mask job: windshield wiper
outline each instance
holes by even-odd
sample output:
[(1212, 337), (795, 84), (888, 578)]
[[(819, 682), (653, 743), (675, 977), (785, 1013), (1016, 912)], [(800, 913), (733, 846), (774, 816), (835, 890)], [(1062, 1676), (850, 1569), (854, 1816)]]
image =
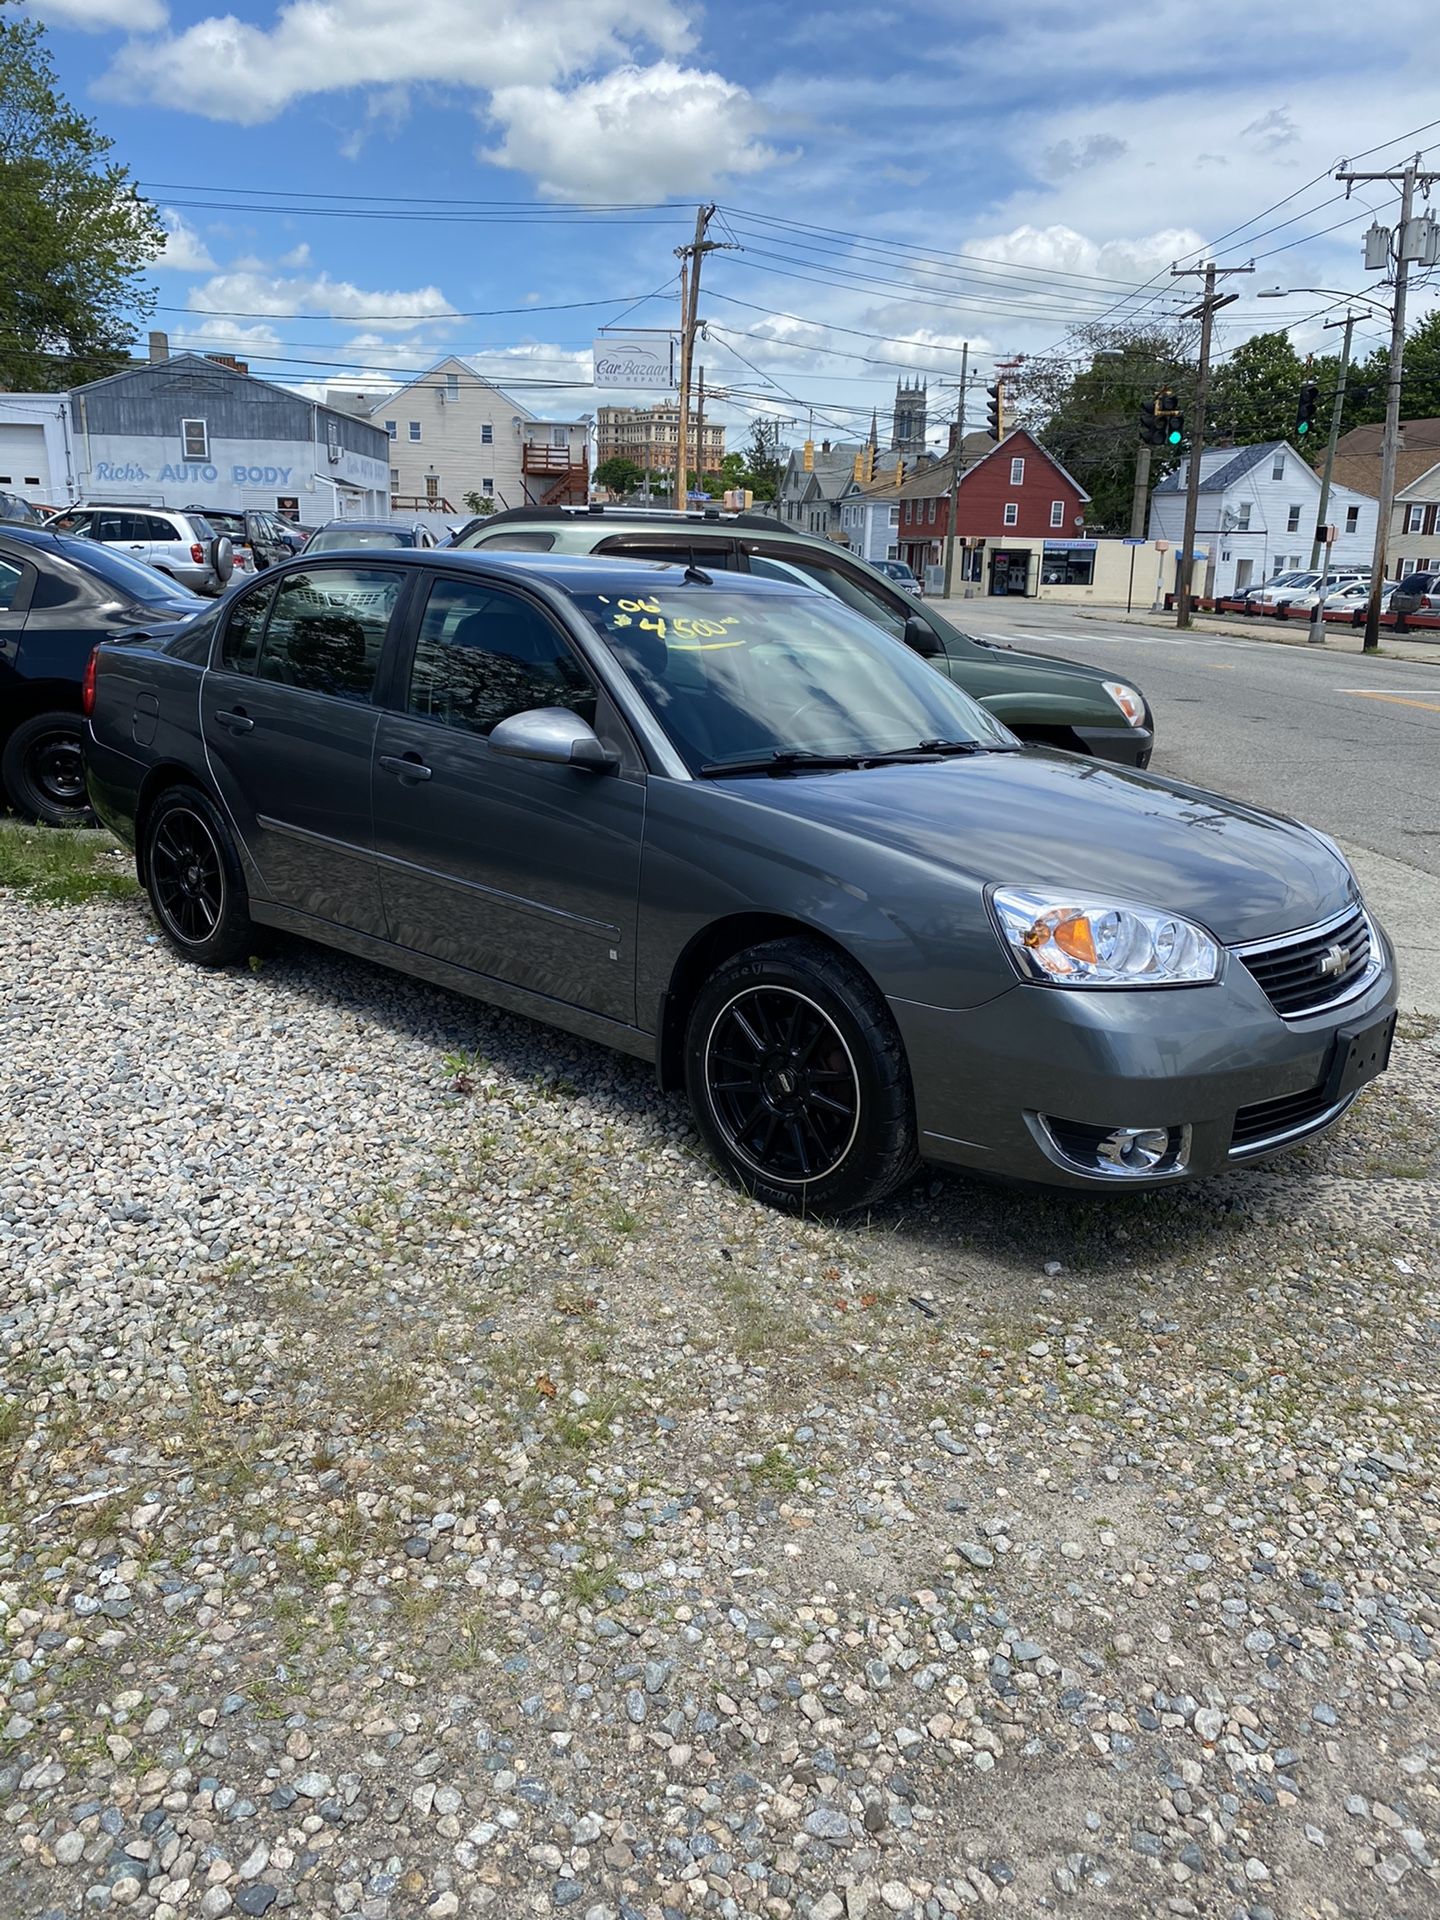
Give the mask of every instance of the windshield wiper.
[(847, 770), (865, 765), (871, 756), (852, 753), (840, 754), (813, 753), (796, 750), (776, 750), (769, 755), (726, 761), (703, 763), (699, 770), (701, 776), (714, 777), (725, 775), (757, 773), (776, 774), (799, 771)]
[(1017, 747), (1001, 742), (987, 742), (976, 740), (961, 741), (933, 739), (916, 743), (912, 746), (864, 756), (866, 764), (873, 764), (917, 762), (942, 757), (1018, 751)]

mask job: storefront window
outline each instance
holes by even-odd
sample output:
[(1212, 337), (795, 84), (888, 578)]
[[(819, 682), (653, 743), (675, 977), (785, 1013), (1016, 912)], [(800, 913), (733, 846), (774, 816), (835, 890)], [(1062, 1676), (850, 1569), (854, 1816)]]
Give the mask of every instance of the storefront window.
[(1094, 542), (1046, 542), (1041, 565), (1041, 584), (1046, 586), (1077, 587), (1093, 584), (1094, 560)]

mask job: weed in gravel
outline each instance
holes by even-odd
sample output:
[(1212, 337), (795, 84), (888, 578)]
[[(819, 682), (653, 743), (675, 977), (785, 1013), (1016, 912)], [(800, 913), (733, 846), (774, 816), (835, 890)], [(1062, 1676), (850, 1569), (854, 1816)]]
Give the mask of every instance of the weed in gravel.
[(725, 1323), (728, 1327), (736, 1356), (743, 1359), (794, 1351), (806, 1342), (809, 1332), (798, 1318), (765, 1299), (752, 1277), (727, 1266), (717, 1277), (716, 1286), (725, 1307)]
[(19, 823), (0, 821), (0, 888), (11, 889), (26, 898), (54, 905), (72, 906), (103, 898), (124, 899), (139, 894), (138, 883), (126, 865), (129, 858), (109, 835), (84, 829), (31, 828)]

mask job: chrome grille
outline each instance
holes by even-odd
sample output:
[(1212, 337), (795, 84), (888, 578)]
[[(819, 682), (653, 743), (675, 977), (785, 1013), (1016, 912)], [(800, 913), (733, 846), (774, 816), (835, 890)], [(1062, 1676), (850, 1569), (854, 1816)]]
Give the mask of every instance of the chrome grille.
[(1322, 1084), (1302, 1092), (1254, 1104), (1239, 1110), (1235, 1117), (1229, 1151), (1232, 1156), (1259, 1150), (1269, 1143), (1279, 1143), (1335, 1117), (1349, 1101), (1333, 1102), (1326, 1086)]
[(1373, 975), (1379, 958), (1372, 928), (1362, 905), (1357, 903), (1325, 924), (1272, 940), (1237, 949), (1237, 955), (1282, 1017), (1297, 1018), (1339, 1005), (1358, 993)]

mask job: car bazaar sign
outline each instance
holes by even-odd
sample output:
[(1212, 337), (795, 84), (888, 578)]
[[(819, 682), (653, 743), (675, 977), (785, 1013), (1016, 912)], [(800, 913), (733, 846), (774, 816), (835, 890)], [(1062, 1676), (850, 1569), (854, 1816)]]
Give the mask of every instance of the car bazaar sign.
[(673, 341), (663, 337), (646, 342), (633, 339), (597, 338), (594, 342), (594, 383), (597, 388), (654, 390), (667, 391), (674, 387)]

